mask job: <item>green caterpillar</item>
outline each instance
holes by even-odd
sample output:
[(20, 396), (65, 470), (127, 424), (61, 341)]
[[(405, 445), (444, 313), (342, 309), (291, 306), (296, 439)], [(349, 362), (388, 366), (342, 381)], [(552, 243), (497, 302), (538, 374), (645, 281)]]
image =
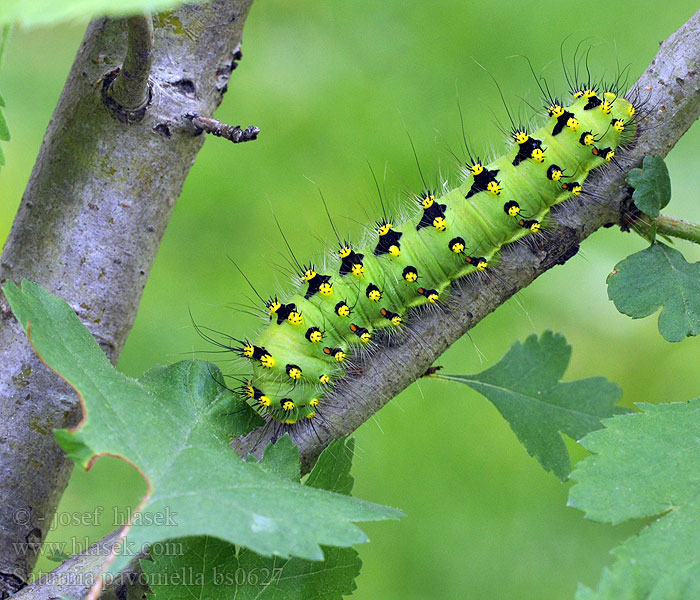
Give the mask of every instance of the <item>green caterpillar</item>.
[(614, 160), (615, 150), (633, 140), (636, 134), (635, 105), (617, 95), (616, 85), (601, 92), (591, 83), (573, 88), (573, 101), (567, 106), (546, 94), (547, 123), (532, 134), (515, 125), (510, 134), (514, 145), (503, 155), (487, 165), (471, 158), (465, 167), (463, 183), (439, 197), (428, 188), (416, 198), (416, 214), (397, 224), (386, 218), (376, 223), (373, 233), (361, 249), (341, 241), (336, 260), (321, 270), (312, 265), (299, 266), (300, 289), (284, 302), (275, 296), (264, 303), (271, 322), (255, 341), (240, 340), (238, 346), (226, 346), (253, 363), (253, 373), (241, 390), (248, 402), (267, 419), (290, 427), (323, 415), (324, 395), (345, 372), (353, 354), (376, 343), (373, 338), (378, 330), (400, 330), (405, 327), (404, 316), (409, 308), (427, 304), (442, 305), (452, 282), (475, 271), (485, 271), (502, 246), (528, 235), (539, 234), (550, 207), (583, 192), (583, 184), (591, 170)]

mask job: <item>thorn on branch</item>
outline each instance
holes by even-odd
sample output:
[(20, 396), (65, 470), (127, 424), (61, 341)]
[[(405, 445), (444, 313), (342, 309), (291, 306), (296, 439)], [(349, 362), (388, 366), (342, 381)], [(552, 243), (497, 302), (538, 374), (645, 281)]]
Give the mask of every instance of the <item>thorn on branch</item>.
[(243, 130), (239, 125), (233, 126), (224, 123), (216, 119), (195, 114), (189, 114), (184, 117), (195, 127), (195, 135), (199, 135), (203, 132), (209, 133), (215, 136), (227, 139), (234, 143), (240, 143), (250, 141), (257, 139), (260, 129), (254, 126), (250, 126)]
[(105, 103), (116, 115), (119, 120), (128, 123), (138, 122), (143, 118), (152, 96), (151, 86), (149, 80), (153, 57), (153, 38), (154, 32), (152, 19), (150, 14), (132, 16), (126, 20), (128, 33), (127, 48), (122, 67), (117, 69), (106, 76), (103, 88), (103, 98)]
[(444, 367), (440, 365), (436, 366), (432, 366), (427, 369), (421, 376), (420, 374), (420, 378), (426, 377), (430, 377), (434, 375), (439, 371), (443, 369)]

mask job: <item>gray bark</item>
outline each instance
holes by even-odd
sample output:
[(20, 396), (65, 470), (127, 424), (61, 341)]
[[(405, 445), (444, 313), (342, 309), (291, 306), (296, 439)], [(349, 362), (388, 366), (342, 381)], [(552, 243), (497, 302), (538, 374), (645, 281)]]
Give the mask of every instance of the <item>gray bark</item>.
[[(89, 328), (112, 362), (116, 362), (135, 317), (142, 292), (167, 224), (186, 176), (206, 136), (196, 135), (184, 114), (212, 115), (221, 100), (238, 54), (242, 30), (252, 0), (221, 1), (188, 7), (156, 17), (151, 76), (152, 99), (141, 121), (133, 123), (105, 104), (104, 82), (113, 78), (126, 53), (125, 21), (101, 19), (90, 23), (53, 116), (0, 261), (0, 283), (30, 278), (66, 300)], [(76, 395), (37, 359), (3, 297), (0, 296), (0, 529), (0, 599), (20, 588), (27, 581), (72, 468), (55, 441), (52, 429), (74, 426), (80, 418)]]

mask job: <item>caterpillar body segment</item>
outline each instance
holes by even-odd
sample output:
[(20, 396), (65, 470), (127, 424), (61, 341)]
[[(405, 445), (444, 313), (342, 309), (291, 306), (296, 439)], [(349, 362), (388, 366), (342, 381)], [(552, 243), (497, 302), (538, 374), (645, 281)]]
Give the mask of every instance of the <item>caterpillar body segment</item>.
[(415, 306), (442, 303), (452, 282), (474, 271), (484, 271), (503, 245), (538, 232), (552, 206), (580, 193), (591, 170), (613, 160), (615, 149), (633, 140), (636, 132), (633, 104), (606, 91), (599, 96), (593, 89), (580, 89), (569, 106), (550, 105), (546, 124), (535, 132), (512, 131), (512, 146), (502, 155), (485, 166), (477, 162), (467, 166), (468, 175), (460, 185), (440, 196), (428, 190), (418, 199), (419, 211), (405, 222), (379, 221), (364, 248), (342, 242), (336, 262), (322, 269), (304, 266), (297, 293), (280, 303), (287, 318), (271, 311), (270, 323), (252, 344), (272, 357), (265, 364), (249, 356), (253, 373), (244, 391), (249, 403), (265, 416), (290, 426), (323, 413), (324, 395), (344, 375), (354, 353), (372, 346), (377, 329), (399, 330), (404, 327), (406, 310)]

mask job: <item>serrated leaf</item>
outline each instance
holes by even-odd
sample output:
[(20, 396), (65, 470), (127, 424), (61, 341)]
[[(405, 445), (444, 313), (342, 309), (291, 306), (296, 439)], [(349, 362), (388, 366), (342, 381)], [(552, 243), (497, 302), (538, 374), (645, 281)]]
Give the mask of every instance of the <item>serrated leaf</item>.
[[(116, 2), (112, 0), (3, 0), (0, 4), (0, 23), (20, 23), (26, 26), (44, 25), (67, 20), (73, 20), (86, 21), (95, 17), (104, 16), (119, 17), (148, 12), (155, 13), (171, 9), (185, 3), (185, 0), (120, 0)], [(187, 3), (195, 4), (205, 0), (187, 0)]]
[[(196, 537), (153, 547), (150, 552), (153, 562), (143, 560), (141, 564), (144, 572), (148, 577), (154, 600), (176, 600), (193, 597), (213, 600), (233, 598), (241, 599), (256, 598), (286, 600), (338, 600), (355, 589), (354, 579), (359, 575), (361, 562), (356, 551), (350, 548), (324, 548), (325, 559), (321, 562), (312, 562), (294, 558), (288, 560), (264, 557), (210, 537)], [(350, 493), (353, 480), (349, 474), (352, 463), (353, 440), (347, 441), (343, 438), (333, 442), (322, 452), (306, 484), (336, 492)], [(284, 436), (274, 445), (267, 448), (262, 463), (289, 474), (295, 473), (298, 481), (300, 469), (299, 452), (293, 452), (289, 436)]]
[(671, 198), (671, 184), (668, 170), (662, 157), (652, 155), (644, 156), (642, 168), (631, 169), (626, 176), (626, 181), (634, 188), (633, 197), (633, 202), (638, 209), (652, 218), (658, 217), (660, 210), (668, 204)]
[(291, 481), (298, 482), (300, 477), (300, 455), (299, 450), (293, 443), (289, 435), (285, 434), (273, 444), (269, 444), (265, 450), (262, 460), (260, 463), (264, 469), (277, 474), (282, 477)]
[(535, 457), (547, 471), (551, 471), (562, 480), (566, 480), (571, 468), (569, 455), (561, 435), (563, 433), (576, 440), (601, 426), (601, 420), (614, 414), (614, 406), (621, 396), (620, 387), (600, 376), (573, 382), (560, 382), (570, 360), (571, 348), (562, 335), (546, 331), (538, 339), (536, 334), (529, 336), (523, 344), (516, 342), (496, 365), (476, 375), (434, 375), (438, 377), (467, 384), (490, 400), (509, 423), (515, 434), (531, 456)]
[(344, 494), (350, 494), (354, 484), (354, 479), (350, 474), (354, 450), (354, 439), (339, 438), (327, 446), (319, 457), (305, 483), (310, 486), (325, 489)]
[[(88, 467), (100, 454), (119, 456), (137, 466), (148, 482), (150, 494), (143, 514), (161, 517), (139, 520), (133, 525), (126, 542), (130, 548), (178, 537), (207, 535), (245, 546), (262, 555), (296, 556), (318, 561), (324, 557), (319, 545), (347, 546), (367, 540), (364, 534), (352, 522), (398, 518), (400, 511), (302, 485), (283, 478), (255, 464), (242, 461), (228, 445), (232, 423), (241, 424), (247, 405), (218, 383), (219, 372), (211, 365), (201, 361), (188, 361), (152, 371), (140, 382), (116, 372), (70, 307), (35, 284), (24, 281), (21, 290), (10, 281), (4, 292), (39, 356), (76, 389), (82, 400), (86, 417), (76, 431), (58, 430), (55, 436), (73, 459)], [(111, 569), (118, 572), (129, 560), (128, 551), (118, 555)]]
[(255, 600), (338, 600), (355, 589), (354, 579), (360, 574), (361, 562), (355, 550), (343, 548), (324, 548), (325, 558), (323, 562), (313, 562), (295, 558), (288, 559), (263, 557), (244, 549), (237, 553), (235, 546), (211, 537), (197, 537), (180, 540), (178, 552), (172, 552), (173, 545), (156, 546), (151, 552), (154, 561), (141, 560), (141, 566), (148, 579), (155, 600), (183, 600), (187, 598), (205, 598), (209, 600)]
[(667, 341), (674, 342), (681, 341), (687, 336), (694, 336), (700, 334), (700, 263), (688, 263), (680, 252), (661, 243), (657, 242), (648, 248), (631, 255), (616, 265), (614, 270), (607, 278), (609, 299), (613, 301), (618, 311), (633, 318), (643, 318), (656, 312), (659, 308), (663, 307), (658, 320), (658, 327), (661, 334)]
[(569, 504), (584, 511), (587, 517), (599, 521), (617, 523), (627, 520), (662, 515), (634, 537), (629, 539), (613, 551), (617, 559), (613, 567), (604, 572), (597, 592), (581, 586), (577, 600), (695, 600), (700, 597), (700, 425), (700, 399), (686, 403), (658, 404), (638, 404), (641, 413), (623, 415), (604, 421), (605, 429), (591, 433), (582, 440), (582, 445), (594, 454), (578, 464), (571, 477), (577, 483), (570, 489)]

